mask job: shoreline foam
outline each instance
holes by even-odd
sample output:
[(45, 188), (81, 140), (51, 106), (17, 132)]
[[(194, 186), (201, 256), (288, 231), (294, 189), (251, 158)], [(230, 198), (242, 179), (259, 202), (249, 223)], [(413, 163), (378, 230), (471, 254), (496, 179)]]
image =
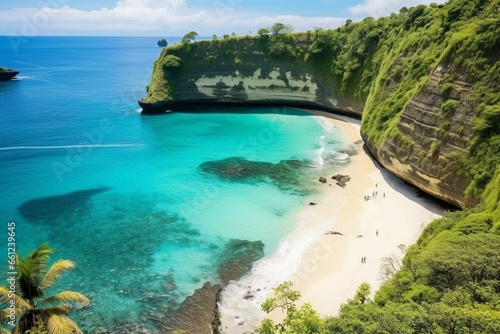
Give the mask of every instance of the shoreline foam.
[[(394, 255), (402, 259), (402, 254), (398, 247), (399, 244), (410, 245), (416, 241), (426, 224), (442, 214), (443, 209), (434, 202), (421, 198), (417, 189), (408, 185), (379, 166), (361, 147), (360, 124), (358, 120), (311, 110), (312, 115), (320, 116), (334, 127), (340, 128), (346, 142), (357, 147), (358, 154), (350, 157), (351, 163), (339, 168), (338, 173), (350, 175), (352, 179), (344, 189), (338, 186), (330, 179), (331, 175), (325, 175), (331, 185), (325, 184), (323, 191), (315, 196), (318, 205), (304, 207), (298, 214), (298, 225), (280, 248), (277, 253), (256, 263), (251, 275), (238, 282), (233, 282), (224, 289), (220, 303), (222, 323), (222, 330), (233, 333), (243, 333), (255, 329), (266, 315), (260, 310), (260, 304), (273, 293), (272, 289), (285, 280), (292, 280), (293, 288), (303, 295), (298, 304), (308, 303), (323, 316), (336, 315), (341, 305), (351, 298), (361, 283), (368, 282), (372, 289), (372, 296), (382, 283), (379, 278), (381, 258)], [(275, 256), (280, 257), (299, 256), (293, 268), (278, 268), (282, 276), (266, 280), (265, 275), (269, 272), (266, 266), (277, 263)], [(255, 286), (251, 278), (255, 274), (262, 275), (260, 282), (266, 281), (265, 286)], [(267, 316), (276, 321), (280, 321), (283, 315), (276, 311)], [(344, 235), (324, 234), (328, 231), (338, 231)], [(241, 294), (242, 290), (248, 290), (245, 300)], [(370, 200), (364, 201), (364, 195), (371, 196)], [(294, 243), (295, 250), (286, 247)], [(361, 257), (366, 257), (366, 263), (361, 263)], [(373, 197), (375, 191), (378, 197)]]

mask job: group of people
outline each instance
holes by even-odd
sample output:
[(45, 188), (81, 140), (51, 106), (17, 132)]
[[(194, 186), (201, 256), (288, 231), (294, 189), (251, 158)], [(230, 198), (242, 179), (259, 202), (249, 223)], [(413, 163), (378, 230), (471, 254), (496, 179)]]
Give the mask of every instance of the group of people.
[[(371, 199), (372, 197), (375, 198), (378, 196), (378, 191), (373, 191), (371, 196), (369, 195), (365, 195), (364, 197), (364, 201), (367, 201)], [(383, 194), (383, 198), (385, 198), (385, 191)], [(377, 184), (376, 183), (375, 188), (377, 188)]]

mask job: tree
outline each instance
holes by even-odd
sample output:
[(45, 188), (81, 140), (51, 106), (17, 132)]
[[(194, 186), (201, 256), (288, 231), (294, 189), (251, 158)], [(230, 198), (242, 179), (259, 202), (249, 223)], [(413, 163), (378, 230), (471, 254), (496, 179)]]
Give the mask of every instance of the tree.
[(348, 300), (349, 305), (350, 304), (363, 304), (367, 303), (371, 301), (369, 297), (371, 293), (371, 288), (369, 284), (365, 282), (359, 286), (359, 287), (355, 294), (355, 295), (352, 300)]
[(280, 23), (274, 23), (269, 29), (269, 30), (273, 35), (277, 35), (289, 33), (293, 32), (293, 28), (291, 25)]
[[(49, 257), (55, 252), (46, 244), (42, 244), (25, 258), (16, 253), (15, 271), (17, 274), (11, 282), (15, 287), (15, 293), (12, 292), (14, 289), (0, 286), (0, 303), (14, 306), (16, 315), (20, 317), (12, 330), (12, 334), (21, 334), (31, 330), (35, 333), (45, 333), (49, 334), (62, 333), (82, 333), (77, 324), (67, 317), (73, 304), (85, 306), (90, 305), (90, 300), (84, 295), (74, 291), (66, 290), (47, 297), (45, 295), (46, 291), (67, 271), (75, 267), (75, 263), (68, 260), (57, 260), (47, 271)], [(1, 319), (5, 321), (5, 316), (9, 314), (10, 309), (3, 310)]]
[(257, 33), (261, 36), (263, 36), (267, 35), (271, 33), (267, 28), (260, 28)]
[(428, 274), (426, 278), (427, 284), (434, 287), (443, 292), (456, 289), (460, 287), (470, 291), (474, 292), (478, 284), (485, 286), (498, 286), (500, 274), (500, 236), (492, 234), (483, 233), (464, 235), (458, 235), (448, 232), (444, 232), (433, 241), (421, 255), (421, 260), (427, 268)]
[(276, 334), (274, 333), (287, 334), (298, 333), (305, 334), (309, 333), (322, 334), (326, 334), (324, 321), (308, 302), (297, 309), (295, 303), (301, 296), (299, 292), (291, 289), (292, 283), (288, 281), (281, 284), (274, 289), (275, 295), (267, 299), (262, 305), (262, 309), (268, 314), (275, 309), (278, 308), (286, 312), (286, 315), (282, 323), (276, 324), (270, 319), (263, 320), (259, 329), (259, 333), (264, 334)]
[(182, 39), (182, 42), (185, 43), (190, 43), (192, 40), (194, 43), (196, 36), (199, 34), (194, 31), (190, 31), (190, 32), (184, 35)]

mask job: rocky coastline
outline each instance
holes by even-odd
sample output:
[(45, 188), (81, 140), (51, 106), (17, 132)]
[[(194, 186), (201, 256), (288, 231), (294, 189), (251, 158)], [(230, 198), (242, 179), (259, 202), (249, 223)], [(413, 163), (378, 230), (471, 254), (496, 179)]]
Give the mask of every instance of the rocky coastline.
[(248, 273), (254, 262), (258, 260), (264, 256), (264, 244), (260, 241), (253, 241), (232, 239), (226, 244), (219, 260), (219, 265), (217, 270), (219, 277), (219, 282), (215, 283), (211, 282), (206, 282), (190, 296), (185, 299), (179, 307), (169, 309), (162, 318), (154, 319), (160, 329), (159, 333), (168, 334), (177, 331), (188, 333), (205, 334), (218, 334), (221, 323), (218, 303), (223, 286), (234, 280), (238, 280)]
[(5, 68), (0, 67), (0, 81), (5, 81), (10, 80), (16, 77), (20, 72)]

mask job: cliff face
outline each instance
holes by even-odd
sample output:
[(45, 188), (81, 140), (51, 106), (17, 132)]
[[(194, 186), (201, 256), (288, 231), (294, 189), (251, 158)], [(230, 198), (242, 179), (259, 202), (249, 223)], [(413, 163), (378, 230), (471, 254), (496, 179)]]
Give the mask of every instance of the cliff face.
[[(212, 105), (288, 105), (304, 107), (313, 107), (362, 115), (359, 106), (363, 102), (357, 104), (349, 100), (339, 98), (335, 93), (335, 81), (325, 81), (318, 70), (307, 64), (283, 57), (271, 57), (269, 50), (269, 37), (255, 38), (246, 37), (212, 41), (204, 41), (188, 44), (178, 44), (164, 50), (156, 61), (152, 83), (149, 87), (148, 96), (139, 102), (145, 113), (153, 113), (199, 106), (204, 107)], [(297, 50), (302, 51), (307, 49), (309, 42), (297, 40)]]
[(402, 22), (406, 30), (401, 30), (393, 41), (393, 49), (380, 64), (377, 77), (374, 81), (363, 113), (362, 136), (373, 154), (388, 170), (436, 197), (462, 208), (472, 207), (484, 200), (483, 193), (499, 168), (500, 108), (499, 74), (500, 62), (500, 20), (497, 14), (500, 9), (500, 1), (470, 1), (455, 0), (439, 7), (419, 6), (410, 10)]
[[(398, 119), (396, 124), (399, 135), (387, 138), (381, 146), (377, 146), (372, 139), (365, 138), (366, 143), (370, 150), (388, 170), (432, 195), (460, 207), (465, 207), (469, 204), (465, 196), (465, 191), (471, 180), (457, 171), (455, 166), (454, 154), (467, 154), (469, 144), (473, 135), (473, 121), (475, 114), (473, 108), (467, 101), (470, 94), (471, 86), (467, 81), (455, 80), (444, 95), (442, 89), (448, 69), (447, 65), (439, 65), (429, 77), (428, 82), (417, 94), (410, 99), (407, 106)], [(442, 106), (448, 101), (457, 101), (458, 105), (452, 106), (453, 110), (443, 110)], [(402, 136), (406, 140), (399, 140)]]

